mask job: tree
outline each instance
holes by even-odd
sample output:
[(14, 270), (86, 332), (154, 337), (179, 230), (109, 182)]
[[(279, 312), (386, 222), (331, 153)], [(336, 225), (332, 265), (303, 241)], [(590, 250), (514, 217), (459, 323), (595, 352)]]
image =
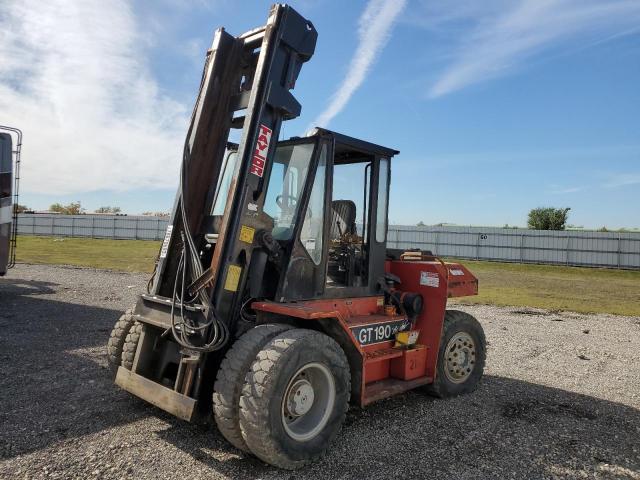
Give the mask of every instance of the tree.
[(423, 221), (419, 221), (417, 224), (417, 226), (421, 227), (425, 226), (425, 223)]
[(63, 205), (59, 203), (55, 203), (50, 206), (49, 209), (52, 212), (58, 213), (66, 215), (76, 215), (84, 213), (85, 210), (81, 207), (80, 201), (72, 202), (67, 205)]
[(66, 214), (71, 215), (76, 215), (80, 214), (84, 212), (84, 210), (81, 206), (81, 205), (79, 201), (77, 202), (72, 202), (69, 204), (65, 206), (66, 212)]
[(527, 225), (529, 229), (546, 230), (565, 230), (568, 217), (569, 208), (541, 207), (533, 209), (529, 212)]
[(140, 215), (147, 216), (165, 217), (169, 217), (171, 213), (167, 212), (157, 212), (147, 211), (145, 212), (144, 212)]
[(25, 205), (15, 204), (15, 211), (18, 213), (22, 213), (30, 211), (31, 209)]
[(95, 210), (95, 213), (112, 214), (116, 214), (121, 213), (121, 208), (119, 207), (104, 206)]
[(54, 203), (49, 207), (49, 211), (57, 213), (64, 213), (64, 211), (65, 207), (62, 204), (58, 203)]

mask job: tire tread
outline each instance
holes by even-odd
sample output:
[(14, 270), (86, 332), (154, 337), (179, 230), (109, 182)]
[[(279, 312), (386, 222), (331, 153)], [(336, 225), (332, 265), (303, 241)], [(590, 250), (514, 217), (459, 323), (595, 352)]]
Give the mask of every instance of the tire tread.
[(107, 345), (107, 358), (110, 370), (115, 373), (121, 364), (121, 358), (124, 345), (128, 334), (135, 321), (133, 314), (133, 309), (127, 309), (123, 315), (118, 320), (115, 324), (111, 332)]
[(121, 365), (128, 370), (132, 370), (135, 355), (143, 326), (141, 322), (135, 321), (128, 334), (127, 334), (125, 342), (123, 346), (121, 358)]
[(346, 392), (350, 392), (350, 377), (348, 364), (345, 354), (337, 343), (326, 335), (308, 329), (294, 329), (285, 332), (272, 340), (260, 351), (247, 374), (240, 401), (240, 424), (244, 440), (254, 455), (268, 463), (284, 469), (297, 469), (321, 457), (343, 424), (348, 408), (348, 394), (343, 404), (336, 403), (335, 408), (339, 409), (336, 421), (337, 427), (331, 432), (321, 451), (310, 453), (304, 459), (293, 459), (276, 441), (271, 432), (268, 413), (270, 398), (282, 367), (289, 359), (287, 353), (295, 348), (296, 344), (312, 337), (312, 343), (328, 355), (332, 367), (339, 371), (346, 372), (345, 379)]
[(466, 312), (455, 310), (446, 310), (443, 326), (442, 341), (438, 355), (438, 365), (436, 371), (436, 377), (433, 383), (424, 387), (427, 393), (438, 398), (445, 398), (457, 396), (461, 394), (469, 393), (477, 388), (477, 383), (467, 385), (466, 381), (460, 392), (454, 393), (448, 390), (440, 372), (442, 352), (445, 347), (445, 340), (450, 329), (459, 323), (470, 322), (473, 326), (474, 332), (478, 335), (480, 343), (482, 347), (480, 356), (476, 358), (476, 369), (479, 369), (481, 378), (483, 372), (486, 358), (486, 338), (482, 327), (476, 318)]
[(249, 452), (249, 448), (243, 438), (239, 423), (239, 403), (246, 374), (261, 348), (271, 339), (292, 327), (284, 324), (262, 324), (251, 329), (240, 337), (227, 352), (219, 368), (214, 386), (213, 401), (214, 418), (219, 431), (233, 446), (243, 451)]

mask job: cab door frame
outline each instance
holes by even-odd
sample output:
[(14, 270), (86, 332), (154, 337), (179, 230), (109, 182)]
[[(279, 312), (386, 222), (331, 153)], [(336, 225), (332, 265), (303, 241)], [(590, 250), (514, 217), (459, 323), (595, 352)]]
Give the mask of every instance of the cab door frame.
[[(381, 291), (379, 281), (384, 273), (384, 264), (386, 253), (386, 230), (383, 241), (379, 242), (376, 234), (378, 207), (378, 199), (380, 168), (380, 159), (386, 157), (373, 153), (367, 153), (362, 156), (371, 156), (371, 165), (369, 177), (369, 187), (365, 197), (367, 202), (364, 206), (366, 214), (366, 225), (363, 225), (363, 237), (367, 239), (366, 247), (367, 280), (365, 286), (327, 287), (322, 298), (339, 298), (372, 296), (379, 295)], [(385, 229), (388, 224), (388, 192), (390, 175), (388, 175), (386, 184), (383, 188), (387, 189), (386, 202), (384, 206), (386, 218)], [(329, 218), (326, 225), (326, 230), (330, 231)], [(329, 197), (334, 197), (331, 189)], [(332, 178), (334, 171), (332, 168), (331, 174)]]
[[(275, 300), (281, 302), (286, 301), (305, 300), (323, 297), (325, 286), (329, 233), (327, 229), (331, 218), (331, 197), (334, 143), (332, 137), (322, 136), (317, 139), (303, 193), (294, 223), (294, 230), (291, 241), (284, 253), (286, 271), (281, 275), (276, 294)], [(325, 153), (325, 169), (322, 229), (322, 238), (321, 257), (318, 265), (314, 262), (306, 247), (302, 242), (300, 236), (307, 212), (319, 165), (324, 149)]]

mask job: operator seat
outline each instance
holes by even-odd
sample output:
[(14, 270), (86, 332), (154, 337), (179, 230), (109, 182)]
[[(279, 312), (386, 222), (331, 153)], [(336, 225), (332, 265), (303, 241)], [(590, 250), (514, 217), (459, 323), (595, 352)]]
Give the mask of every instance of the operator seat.
[(356, 206), (354, 202), (350, 200), (332, 200), (330, 239), (333, 240), (340, 240), (341, 236), (345, 234), (356, 234)]

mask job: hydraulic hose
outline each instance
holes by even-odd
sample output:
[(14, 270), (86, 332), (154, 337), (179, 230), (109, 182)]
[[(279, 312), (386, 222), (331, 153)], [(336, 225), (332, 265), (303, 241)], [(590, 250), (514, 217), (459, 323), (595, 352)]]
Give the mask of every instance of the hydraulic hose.
[[(183, 157), (181, 166), (179, 188), (179, 207), (178, 211), (182, 222), (180, 259), (176, 270), (171, 309), (171, 331), (177, 343), (186, 348), (200, 352), (208, 352), (217, 350), (224, 346), (229, 337), (227, 325), (217, 318), (214, 306), (211, 302), (206, 289), (200, 289), (197, 295), (188, 301), (185, 295), (187, 286), (202, 275), (203, 269), (199, 254), (191, 233), (184, 199), (188, 197), (186, 187), (191, 153), (189, 144), (194, 125), (197, 110), (201, 100), (210, 58), (208, 54), (205, 64), (200, 84), (197, 100), (191, 115), (190, 123), (183, 150)], [(207, 321), (202, 324), (197, 324), (185, 314), (185, 303), (192, 303), (198, 299), (203, 306), (207, 316)], [(204, 332), (208, 329), (210, 341), (202, 345), (195, 345), (190, 337), (197, 332)], [(176, 317), (176, 307), (179, 303), (179, 321)]]

